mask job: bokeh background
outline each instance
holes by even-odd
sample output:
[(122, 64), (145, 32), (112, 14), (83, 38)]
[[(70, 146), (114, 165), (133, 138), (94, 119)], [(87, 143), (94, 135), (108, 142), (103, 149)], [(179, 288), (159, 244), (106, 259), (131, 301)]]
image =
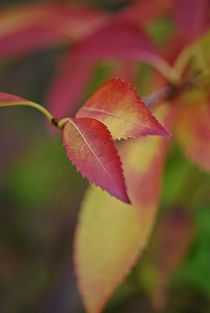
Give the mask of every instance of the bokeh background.
[[(67, 159), (62, 145), (59, 130), (51, 130), (42, 115), (38, 112), (25, 108), (1, 108), (0, 115), (0, 313), (77, 313), (84, 312), (77, 287), (72, 265), (72, 245), (77, 218), (81, 202), (88, 184), (76, 171)], [(210, 176), (189, 162), (174, 141), (168, 156), (164, 173), (160, 208), (156, 224), (149, 243), (139, 262), (124, 283), (119, 288), (104, 312), (135, 313), (139, 312), (196, 313), (210, 313)], [(46, 105), (49, 88), (55, 76), (59, 59), (65, 51), (66, 45), (53, 47), (15, 57), (0, 57), (0, 90), (16, 94)], [(145, 27), (160, 48), (166, 49), (176, 27), (170, 16), (166, 14), (147, 23)], [(102, 10), (108, 14), (115, 14), (133, 2), (124, 0), (91, 0), (89, 1), (59, 1), (55, 3), (83, 4)], [(110, 76), (110, 70), (114, 65), (108, 59), (97, 63), (96, 69), (86, 89), (81, 91), (82, 95), (79, 104), (98, 86)], [(152, 92), (151, 78), (153, 72), (150, 66), (139, 64), (135, 66), (137, 73), (135, 84), (142, 95), (146, 95)], [(5, 6), (20, 5), (29, 1), (0, 0), (0, 12)]]

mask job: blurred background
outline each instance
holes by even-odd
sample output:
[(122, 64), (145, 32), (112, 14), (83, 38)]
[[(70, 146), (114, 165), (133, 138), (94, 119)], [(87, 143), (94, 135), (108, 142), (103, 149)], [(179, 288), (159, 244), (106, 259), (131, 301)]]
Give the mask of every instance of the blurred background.
[[(41, 114), (29, 108), (1, 108), (0, 115), (0, 313), (7, 313), (70, 313), (79, 313), (84, 311), (76, 284), (72, 266), (72, 244), (77, 217), (84, 194), (88, 184), (76, 171), (67, 159), (62, 145), (59, 131), (50, 128)], [(135, 313), (139, 312), (196, 313), (210, 313), (210, 176), (193, 165), (185, 157), (178, 146), (174, 141), (168, 156), (164, 173), (160, 208), (155, 228), (148, 246), (137, 265), (124, 283), (118, 289), (104, 312)], [(52, 98), (62, 100), (63, 94), (61, 89), (52, 87), (65, 64), (65, 55), (74, 48), (74, 41), (37, 46), (32, 44), (30, 50), (24, 47), (18, 50), (14, 43), (5, 48), (7, 41), (0, 41), (0, 90), (18, 95), (52, 107), (55, 113), (60, 112), (55, 107)], [(69, 94), (74, 98), (72, 112), (104, 81), (116, 75), (129, 80), (136, 85), (142, 96), (150, 94), (154, 90), (153, 77), (154, 72), (151, 66), (127, 60), (118, 62), (104, 58), (95, 62), (91, 75), (87, 75), (87, 83), (72, 83), (70, 78), (64, 81), (71, 90), (80, 84), (76, 95)], [(143, 21), (143, 26), (156, 45), (171, 63), (183, 45), (184, 37), (175, 37), (178, 32), (175, 23), (168, 10), (168, 1), (162, 1), (163, 7), (158, 13), (151, 5), (149, 17)], [(135, 1), (117, 0), (82, 0), (80, 1), (40, 1), (48, 5), (83, 5), (104, 15), (116, 16), (131, 7)], [(41, 3), (38, 1), (0, 0), (0, 21), (4, 11), (15, 5), (14, 13), (18, 11), (18, 6), (31, 3)], [(85, 73), (88, 61), (83, 61), (81, 72)], [(173, 51), (171, 51), (171, 36), (176, 38)], [(141, 11), (137, 12), (136, 20), (140, 19)], [(34, 36), (34, 42), (38, 42), (39, 37)], [(131, 73), (128, 69), (134, 69), (135, 74)], [(164, 84), (161, 78), (158, 85)], [(69, 74), (75, 78), (75, 72)]]

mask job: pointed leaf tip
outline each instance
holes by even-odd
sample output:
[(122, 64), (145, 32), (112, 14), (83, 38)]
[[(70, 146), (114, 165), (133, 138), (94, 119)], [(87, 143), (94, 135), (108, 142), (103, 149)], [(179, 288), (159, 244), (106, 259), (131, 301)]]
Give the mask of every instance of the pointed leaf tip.
[(120, 158), (115, 147), (110, 133), (104, 124), (94, 119), (88, 118), (82, 118), (80, 119), (70, 119), (65, 125), (63, 129), (63, 141), (68, 157), (72, 162), (80, 173), (86, 177), (91, 182), (97, 185), (122, 201), (128, 204), (130, 203), (127, 193), (123, 173), (122, 171)]
[(12, 105), (16, 103), (19, 104), (19, 103), (26, 104), (31, 102), (31, 101), (15, 95), (13, 94), (6, 93), (4, 92), (0, 92), (0, 106), (8, 106)]
[(128, 83), (118, 78), (115, 78), (105, 83), (90, 97), (82, 108), (78, 112), (76, 116), (79, 117), (85, 117), (94, 118), (100, 121), (108, 127), (114, 139), (120, 140), (121, 139), (135, 138), (147, 135), (158, 135), (168, 137), (169, 135), (168, 131), (161, 125), (148, 109), (133, 87)]

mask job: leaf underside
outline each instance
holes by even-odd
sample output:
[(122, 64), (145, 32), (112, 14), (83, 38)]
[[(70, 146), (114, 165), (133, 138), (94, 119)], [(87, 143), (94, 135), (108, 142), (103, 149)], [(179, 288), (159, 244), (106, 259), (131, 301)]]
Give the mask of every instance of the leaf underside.
[(99, 186), (125, 203), (130, 203), (127, 193), (119, 156), (115, 147), (110, 133), (104, 124), (96, 120), (88, 118), (82, 118), (80, 119), (70, 119), (65, 125), (63, 129), (63, 141), (68, 157), (80, 172), (84, 176), (91, 182)]

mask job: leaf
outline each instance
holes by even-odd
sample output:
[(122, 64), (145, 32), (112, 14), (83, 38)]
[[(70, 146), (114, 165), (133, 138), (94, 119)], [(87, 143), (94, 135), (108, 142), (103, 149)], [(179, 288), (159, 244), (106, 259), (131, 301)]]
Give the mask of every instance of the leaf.
[(153, 0), (152, 2), (147, 0), (143, 0), (139, 1), (138, 0), (131, 2), (125, 9), (120, 11), (119, 13), (119, 17), (122, 21), (124, 19), (128, 20), (135, 21), (135, 23), (142, 25), (148, 24), (157, 19), (167, 12), (171, 5), (170, 1), (164, 0)]
[(207, 29), (208, 25), (209, 0), (183, 0), (181, 1), (173, 0), (173, 14), (178, 27), (184, 35), (186, 40), (193, 39), (194, 39), (198, 37)]
[(82, 40), (70, 50), (69, 57), (70, 62), (75, 62), (83, 59), (88, 60), (93, 60), (97, 61), (98, 59), (109, 58), (120, 60), (133, 61), (146, 61), (152, 64), (160, 63), (162, 60), (159, 53), (151, 39), (146, 33), (143, 28), (129, 21), (121, 21), (114, 22), (107, 24), (83, 40)]
[[(141, 138), (137, 140), (126, 141), (122, 146), (121, 153), (127, 181), (128, 191), (132, 201), (136, 205), (130, 206), (126, 205), (104, 193), (96, 188), (91, 187), (87, 193), (82, 206), (76, 233), (74, 249), (74, 260), (79, 288), (86, 308), (88, 313), (100, 313), (117, 287), (124, 279), (136, 262), (139, 256), (142, 252), (146, 244), (153, 225), (156, 211), (158, 206), (160, 187), (161, 175), (165, 157), (167, 140), (159, 137), (152, 137), (148, 138)], [(159, 113), (165, 118), (168, 113), (168, 107), (160, 107)]]
[(12, 105), (10, 106), (17, 104), (21, 104), (26, 105), (32, 103), (32, 101), (22, 98), (12, 94), (1, 92), (0, 93), (0, 106), (8, 106)]
[(123, 174), (122, 172), (120, 159), (115, 148), (111, 135), (105, 125), (96, 120), (88, 118), (84, 118), (80, 119), (70, 119), (65, 125), (63, 129), (63, 141), (68, 157), (80, 172), (92, 182), (110, 193), (126, 203), (130, 203), (126, 190)]
[(141, 225), (137, 209), (133, 207), (126, 205), (110, 196), (97, 188), (91, 187), (88, 192), (83, 203), (79, 224), (76, 235), (75, 248), (75, 261), (77, 276), (79, 283), (79, 287), (83, 297), (84, 303), (88, 312), (91, 313), (101, 312), (107, 300), (111, 295), (116, 287), (123, 279), (137, 259), (141, 245)]
[(190, 51), (192, 55), (192, 60), (191, 71), (200, 73), (199, 72), (207, 74), (207, 84), (208, 82), (208, 69), (210, 65), (210, 31), (208, 31), (194, 43), (190, 46)]
[(210, 126), (209, 122), (210, 110), (210, 103), (208, 99), (203, 102), (196, 102), (184, 105), (180, 105), (176, 118), (175, 136), (178, 142), (182, 148), (186, 156), (192, 161), (200, 167), (206, 171), (210, 171), (210, 145), (208, 144), (210, 139)]
[(48, 106), (50, 110), (57, 118), (61, 118), (64, 116), (75, 113), (78, 104), (84, 92), (85, 88), (86, 88), (93, 73), (94, 69), (94, 65), (90, 62), (79, 62), (66, 67), (59, 72), (58, 72), (54, 81), (48, 92)]
[(7, 8), (1, 10), (0, 19), (0, 57), (9, 57), (23, 54), (49, 47), (59, 44), (68, 40), (73, 40), (81, 38), (92, 32), (96, 28), (105, 21), (105, 16), (99, 12), (81, 7), (77, 7), (66, 5), (57, 4), (51, 5), (53, 4), (31, 4), (27, 6), (26, 4)]
[(182, 208), (176, 208), (166, 213), (163, 219), (159, 225), (157, 233), (155, 234), (156, 238), (156, 242), (155, 253), (153, 257), (154, 259), (156, 270), (156, 277), (154, 289), (153, 294), (153, 300), (155, 307), (159, 310), (164, 310), (167, 298), (168, 289), (171, 278), (174, 272), (185, 256), (189, 248), (190, 242), (191, 242), (194, 228), (192, 217), (187, 211)]
[(97, 119), (106, 125), (111, 133), (114, 139), (120, 139), (135, 138), (146, 135), (156, 135), (169, 136), (168, 132), (165, 130), (146, 107), (141, 98), (137, 94), (136, 90), (130, 85), (124, 81), (119, 79), (116, 79), (109, 81), (103, 85), (92, 95), (78, 112), (76, 116), (79, 117), (89, 117)]

